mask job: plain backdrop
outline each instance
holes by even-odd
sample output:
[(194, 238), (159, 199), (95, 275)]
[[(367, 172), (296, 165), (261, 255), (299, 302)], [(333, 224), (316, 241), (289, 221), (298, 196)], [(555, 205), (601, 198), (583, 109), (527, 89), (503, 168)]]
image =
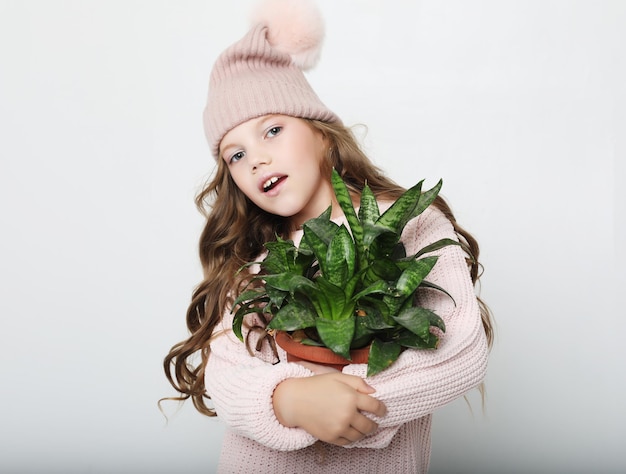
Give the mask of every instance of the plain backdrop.
[[(444, 179), (443, 191), (461, 223), (479, 238), (485, 270), (481, 291), (497, 320), (497, 341), (490, 361), (485, 411), (476, 391), (440, 410), (434, 416), (432, 473), (614, 473), (626, 471), (625, 311), (621, 303), (625, 287), (626, 145), (626, 1), (529, 0), (319, 1), (328, 28), (321, 62), (308, 77), (322, 100), (349, 124), (366, 124), (357, 130), (370, 157), (403, 186)], [(0, 1), (0, 472), (15, 473), (214, 473), (224, 428), (219, 420), (200, 416), (190, 405), (165, 404), (168, 422), (156, 407), (158, 398), (176, 395), (164, 378), (161, 363), (170, 346), (187, 336), (184, 317), (192, 290), (202, 277), (195, 248), (203, 222), (192, 199), (214, 167), (200, 124), (210, 70), (218, 53), (245, 34), (253, 1), (159, 0)]]

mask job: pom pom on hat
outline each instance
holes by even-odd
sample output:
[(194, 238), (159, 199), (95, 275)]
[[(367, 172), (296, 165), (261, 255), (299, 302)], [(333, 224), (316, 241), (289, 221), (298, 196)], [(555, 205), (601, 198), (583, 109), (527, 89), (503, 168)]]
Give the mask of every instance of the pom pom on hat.
[(306, 71), (314, 67), (319, 60), (324, 36), (324, 23), (320, 11), (312, 0), (264, 0), (258, 4), (252, 15), (252, 24), (262, 24), (268, 28), (267, 38), (269, 43), (277, 50), (290, 56), (293, 64)]
[(214, 158), (219, 158), (219, 145), (225, 134), (238, 125), (250, 119), (270, 114), (279, 114), (331, 123), (341, 123), (340, 119), (324, 105), (305, 78), (303, 71), (314, 66), (319, 58), (324, 32), (321, 14), (311, 0), (263, 0), (256, 9), (253, 26), (244, 37), (229, 47), (218, 57), (211, 72), (207, 102), (203, 115), (204, 130)]

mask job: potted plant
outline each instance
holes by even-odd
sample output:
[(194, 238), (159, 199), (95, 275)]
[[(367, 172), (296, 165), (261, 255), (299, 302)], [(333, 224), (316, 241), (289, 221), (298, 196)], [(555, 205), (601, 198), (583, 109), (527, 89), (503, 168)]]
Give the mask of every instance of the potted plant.
[(408, 256), (400, 240), (401, 234), (408, 221), (422, 213), (438, 195), (442, 182), (422, 193), (422, 181), (406, 191), (382, 215), (374, 195), (367, 184), (362, 191), (358, 215), (354, 208), (349, 191), (338, 173), (333, 169), (332, 184), (337, 200), (345, 215), (349, 228), (331, 221), (331, 207), (318, 217), (303, 224), (303, 237), (299, 247), (291, 240), (280, 239), (266, 243), (267, 255), (259, 264), (261, 268), (234, 302), (233, 331), (243, 341), (242, 330), (243, 319), (247, 314), (256, 313), (269, 321), (267, 329), (276, 332), (277, 343), (286, 350), (286, 344), (295, 337), (299, 345), (320, 347), (328, 353), (339, 356), (339, 363), (355, 362), (355, 349), (365, 354), (368, 364), (367, 376), (378, 373), (393, 363), (404, 348), (435, 349), (439, 339), (432, 327), (445, 331), (444, 321), (433, 312), (417, 304), (416, 295), (419, 288), (432, 288), (450, 295), (442, 288), (424, 279), (436, 264), (438, 256), (425, 255), (448, 245), (459, 245), (455, 240), (442, 239)]

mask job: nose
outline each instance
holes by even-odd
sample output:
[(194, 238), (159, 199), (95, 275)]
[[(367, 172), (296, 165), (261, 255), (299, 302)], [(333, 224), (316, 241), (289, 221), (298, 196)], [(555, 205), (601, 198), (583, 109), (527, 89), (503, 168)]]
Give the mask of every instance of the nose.
[(263, 150), (257, 150), (252, 153), (248, 152), (248, 161), (253, 172), (257, 170), (261, 166), (270, 164), (272, 160), (270, 154)]

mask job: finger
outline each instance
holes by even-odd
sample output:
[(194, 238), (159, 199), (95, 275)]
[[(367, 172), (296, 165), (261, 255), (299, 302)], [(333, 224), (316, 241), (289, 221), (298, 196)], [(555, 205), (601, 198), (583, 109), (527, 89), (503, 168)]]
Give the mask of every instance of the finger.
[(378, 424), (369, 418), (361, 414), (357, 414), (352, 421), (351, 426), (353, 428), (364, 436), (374, 433), (378, 429)]
[(352, 441), (351, 441), (346, 438), (342, 437), (339, 437), (334, 440), (330, 441), (327, 441), (328, 443), (340, 446), (345, 446), (352, 443)]
[(367, 394), (374, 393), (375, 389), (365, 382), (361, 377), (339, 373), (340, 379), (343, 383), (347, 384), (355, 390), (363, 394)]
[(364, 434), (358, 430), (352, 427), (350, 427), (343, 432), (341, 437), (337, 439), (341, 440), (342, 439), (347, 441), (347, 443), (352, 443), (361, 440), (366, 435)]
[(356, 405), (359, 410), (368, 412), (380, 417), (386, 416), (387, 410), (385, 404), (381, 401), (371, 396), (359, 393), (357, 399)]

